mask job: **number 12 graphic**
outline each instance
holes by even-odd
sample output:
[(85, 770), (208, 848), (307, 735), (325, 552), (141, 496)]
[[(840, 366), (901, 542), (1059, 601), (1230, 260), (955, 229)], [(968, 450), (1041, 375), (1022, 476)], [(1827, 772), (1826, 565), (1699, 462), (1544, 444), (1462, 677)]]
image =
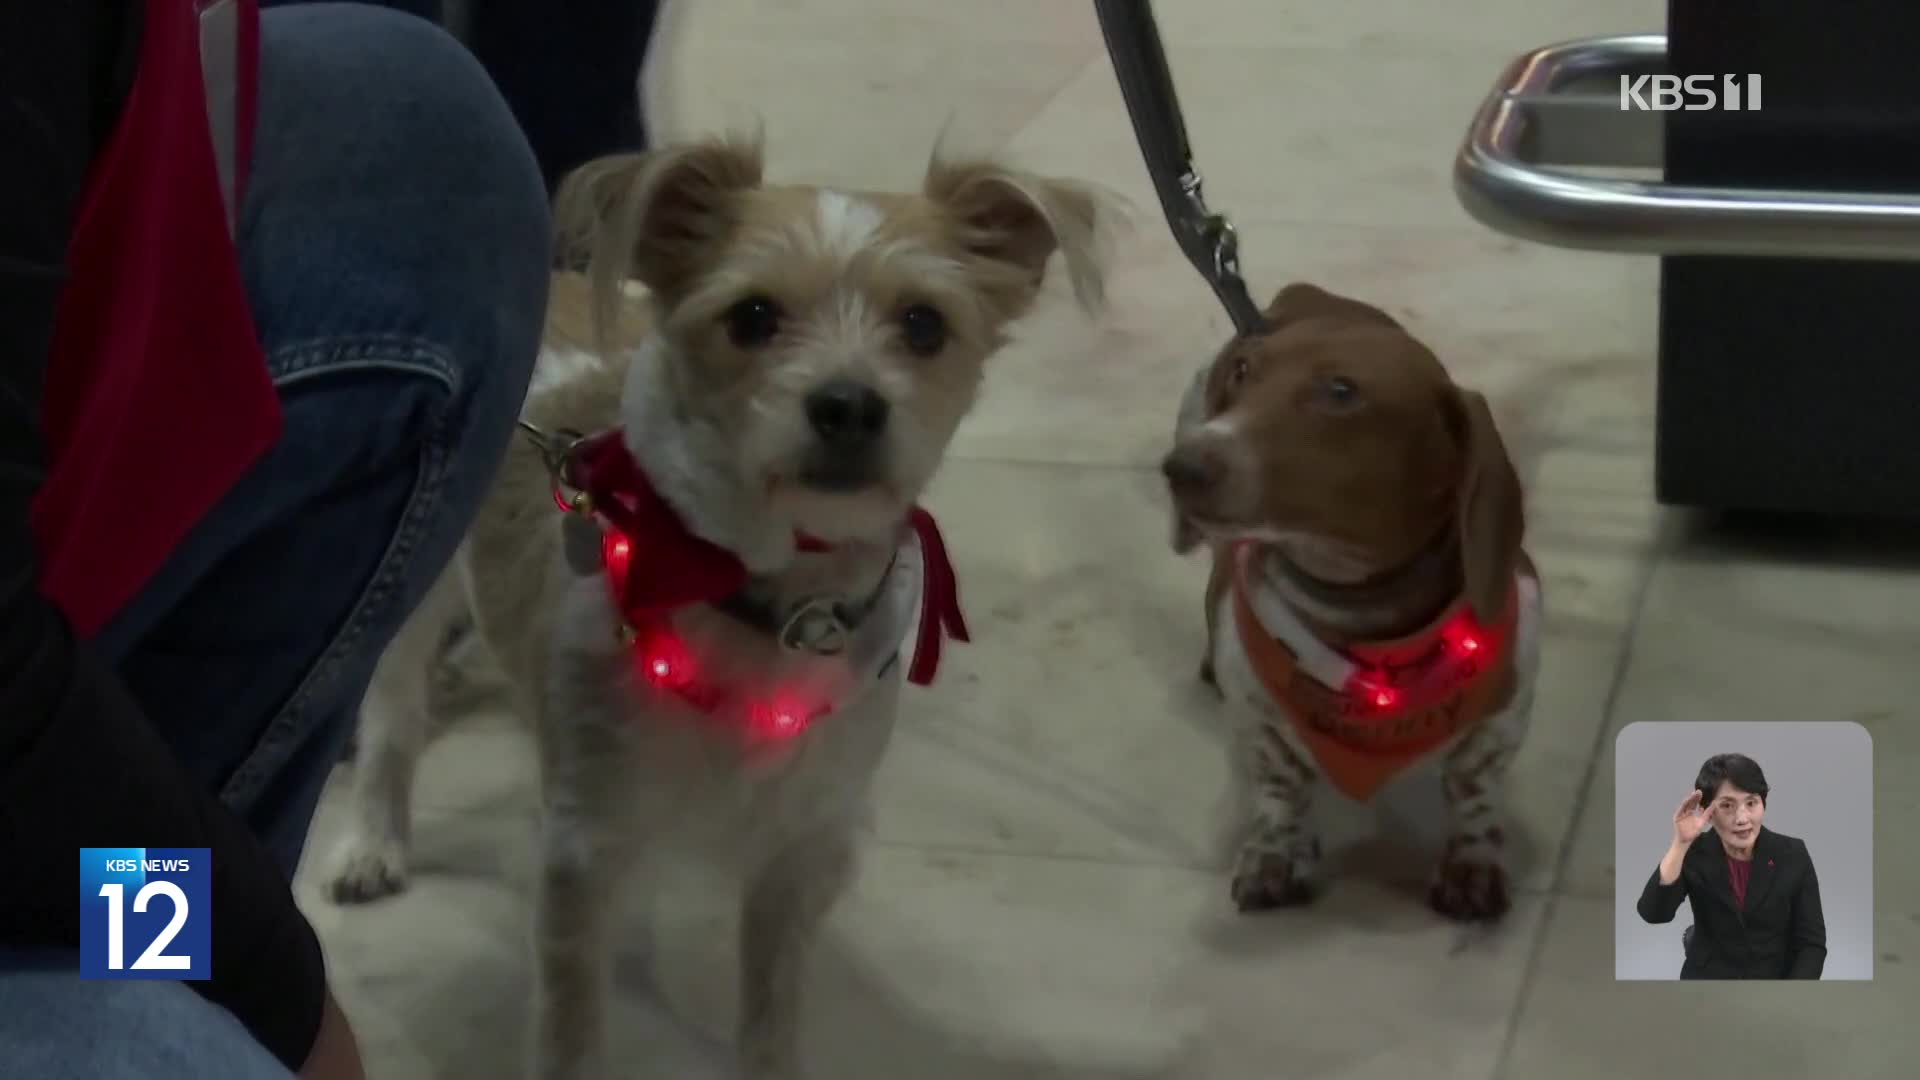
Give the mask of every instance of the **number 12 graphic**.
[[(192, 968), (192, 957), (185, 955), (171, 955), (164, 952), (188, 921), (190, 908), (188, 897), (179, 886), (170, 881), (160, 880), (146, 883), (134, 897), (133, 909), (144, 914), (154, 896), (166, 897), (173, 905), (172, 918), (133, 963), (133, 970), (165, 970), (186, 971)], [(108, 883), (101, 886), (99, 894), (107, 899), (107, 944), (106, 966), (111, 970), (124, 970), (124, 884)]]
[(79, 850), (80, 976), (84, 979), (119, 980), (206, 980), (212, 978), (212, 863), (209, 849), (149, 848), (83, 848)]

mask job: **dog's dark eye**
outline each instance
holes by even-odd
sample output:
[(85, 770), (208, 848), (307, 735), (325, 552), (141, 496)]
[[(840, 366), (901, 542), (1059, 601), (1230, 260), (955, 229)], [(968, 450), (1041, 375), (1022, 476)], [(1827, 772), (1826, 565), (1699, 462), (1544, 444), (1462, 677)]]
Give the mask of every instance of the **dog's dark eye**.
[(1234, 362), (1230, 371), (1229, 380), (1230, 385), (1237, 386), (1244, 383), (1250, 372), (1250, 361), (1244, 357), (1238, 357)]
[(730, 340), (737, 348), (750, 349), (763, 346), (772, 340), (779, 332), (782, 314), (777, 304), (767, 297), (756, 295), (739, 301), (726, 311), (724, 318)]
[(901, 315), (901, 323), (904, 339), (909, 350), (918, 356), (929, 357), (941, 351), (947, 342), (948, 332), (945, 318), (937, 309), (925, 304), (916, 304), (907, 308)]
[(1350, 407), (1357, 403), (1360, 397), (1357, 385), (1350, 378), (1335, 375), (1323, 378), (1318, 385), (1319, 396), (1325, 403), (1335, 407)]

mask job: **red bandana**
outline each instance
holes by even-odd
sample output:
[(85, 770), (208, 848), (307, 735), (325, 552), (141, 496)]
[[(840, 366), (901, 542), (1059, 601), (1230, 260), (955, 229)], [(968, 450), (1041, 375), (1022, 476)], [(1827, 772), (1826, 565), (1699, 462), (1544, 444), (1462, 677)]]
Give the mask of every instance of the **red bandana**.
[[(750, 571), (734, 552), (690, 533), (676, 511), (660, 496), (625, 445), (619, 428), (579, 441), (568, 454), (566, 481), (587, 494), (592, 509), (625, 541), (623, 558), (608, 560), (622, 613), (632, 627), (647, 626), (677, 609), (724, 599), (748, 585)], [(971, 640), (959, 604), (956, 577), (934, 517), (916, 505), (907, 518), (922, 547), (924, 568), (920, 623), (908, 679), (918, 685), (930, 685), (936, 672), (944, 639)], [(804, 533), (795, 533), (795, 550), (811, 554), (831, 550), (829, 543)], [(629, 572), (634, 564), (648, 568), (646, 573)]]
[[(1232, 592), (1236, 623), (1251, 669), (1312, 753), (1329, 783), (1353, 799), (1365, 800), (1407, 768), (1503, 707), (1512, 689), (1511, 646), (1520, 615), (1518, 582), (1509, 592), (1504, 611), (1494, 624), (1479, 624), (1462, 598), (1417, 632), (1392, 641), (1343, 643), (1342, 651), (1362, 669), (1348, 687), (1327, 688), (1300, 667), (1297, 656), (1262, 624), (1251, 600), (1250, 552), (1237, 550)], [(1532, 567), (1524, 562), (1519, 575), (1532, 579)]]

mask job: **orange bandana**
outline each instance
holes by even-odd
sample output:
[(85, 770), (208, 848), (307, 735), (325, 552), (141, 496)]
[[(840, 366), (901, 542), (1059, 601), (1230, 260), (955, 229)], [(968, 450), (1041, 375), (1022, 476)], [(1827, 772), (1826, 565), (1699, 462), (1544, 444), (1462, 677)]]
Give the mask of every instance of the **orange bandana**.
[(1263, 625), (1250, 600), (1247, 553), (1236, 553), (1232, 586), (1237, 626), (1250, 666), (1313, 755), (1327, 781), (1351, 798), (1366, 800), (1398, 774), (1505, 705), (1513, 684), (1508, 653), (1518, 620), (1520, 588), (1510, 588), (1504, 614), (1495, 626), (1479, 625), (1463, 597), (1422, 630), (1392, 641), (1345, 644), (1340, 651), (1362, 673), (1355, 683), (1342, 688), (1329, 688), (1301, 669), (1292, 650)]

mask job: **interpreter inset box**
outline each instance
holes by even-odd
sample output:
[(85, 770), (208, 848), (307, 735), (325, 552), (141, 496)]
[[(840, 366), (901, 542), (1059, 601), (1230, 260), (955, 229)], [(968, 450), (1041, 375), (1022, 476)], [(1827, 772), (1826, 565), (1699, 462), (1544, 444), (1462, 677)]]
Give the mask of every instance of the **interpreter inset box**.
[(1615, 801), (1616, 978), (1621, 980), (1736, 979), (1869, 980), (1873, 974), (1873, 762), (1871, 735), (1858, 724), (1847, 722), (1635, 722), (1616, 738)]

